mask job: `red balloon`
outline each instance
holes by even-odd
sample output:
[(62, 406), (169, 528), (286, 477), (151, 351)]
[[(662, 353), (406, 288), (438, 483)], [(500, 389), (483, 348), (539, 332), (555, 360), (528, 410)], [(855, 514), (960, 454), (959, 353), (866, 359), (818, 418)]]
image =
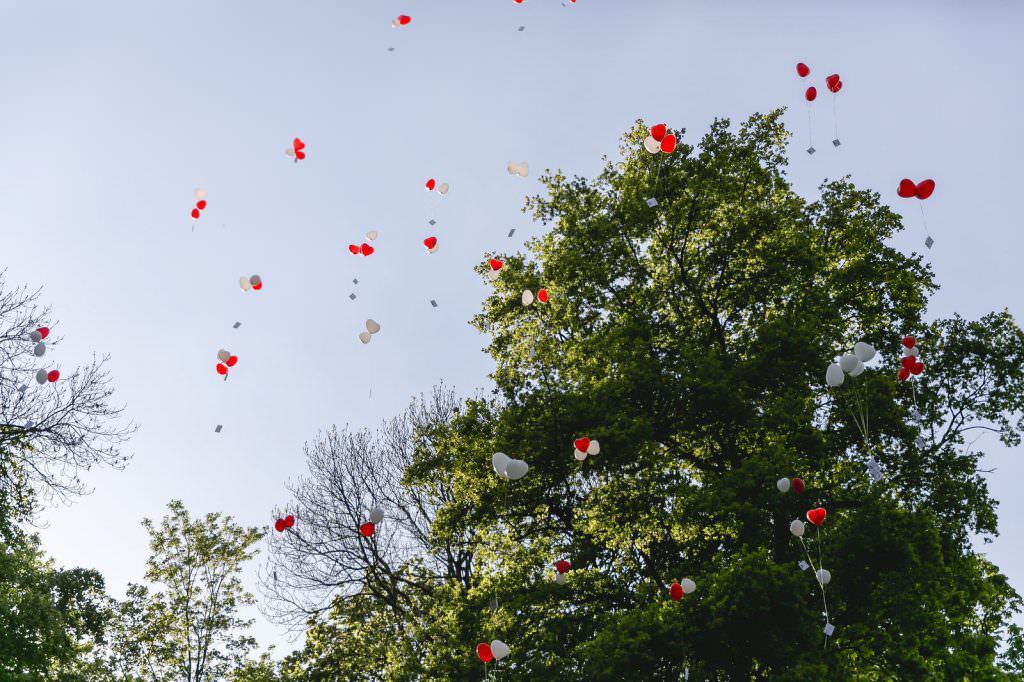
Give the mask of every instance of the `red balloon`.
[(503, 261), (491, 258), (489, 262), (492, 271), (497, 271), (501, 269), (504, 265)]
[(929, 198), (932, 194), (935, 188), (935, 181), (931, 179), (927, 179), (917, 184), (915, 191), (915, 195), (918, 199), (923, 200)]
[(277, 519), (274, 526), (276, 531), (281, 532), (285, 531), (286, 525), (284, 519)]
[(295, 151), (295, 156), (298, 160), (302, 160), (306, 158), (306, 155), (304, 151)]
[(824, 508), (821, 507), (807, 511), (806, 515), (809, 522), (816, 526), (821, 526), (826, 518), (827, 512)]
[(222, 363), (218, 363), (216, 366), (216, 370), (218, 374), (223, 375), (227, 375), (228, 371), (227, 366)]
[(225, 362), (225, 364), (229, 367), (233, 367), (236, 363), (237, 365), (238, 360), (237, 356), (231, 355)]
[(37, 329), (40, 335), (42, 341), (47, 338), (50, 331), (49, 328), (44, 326)]
[(810, 74), (810, 70), (808, 66), (801, 62), (796, 65), (796, 70), (798, 74), (801, 78), (805, 78)]
[(549, 299), (549, 295), (547, 289), (540, 289), (537, 294), (536, 299), (542, 303), (547, 303)]
[(911, 198), (915, 196), (917, 191), (915, 183), (912, 180), (904, 178), (900, 182), (898, 190), (898, 195), (903, 198)]
[(799, 494), (805, 491), (805, 483), (800, 477), (796, 477), (791, 480), (791, 488), (795, 493)]
[(352, 254), (357, 255), (360, 253), (360, 249), (358, 245), (350, 244), (348, 248)]
[(362, 255), (367, 256), (371, 255), (375, 249), (371, 246), (365, 243), (362, 243), (359, 248)]
[(575, 448), (581, 452), (586, 452), (590, 444), (590, 440), (586, 437), (582, 437), (574, 441)]
[(817, 96), (817, 91), (815, 87), (811, 86), (806, 90), (805, 94), (805, 98), (809, 103), (815, 100)]
[(899, 381), (905, 381), (909, 378), (910, 374), (910, 370), (906, 368), (901, 368), (898, 373), (897, 377)]
[(560, 574), (565, 574), (570, 568), (570, 563), (566, 560), (558, 560), (555, 564), (556, 571)]
[[(51, 383), (55, 382), (59, 379), (60, 375), (59, 370), (51, 370), (47, 375), (47, 380)], [(923, 364), (922, 367), (923, 369)]]
[(669, 154), (673, 152), (676, 148), (676, 137), (673, 135), (667, 135), (661, 142), (661, 151), (664, 153)]
[(832, 74), (826, 78), (826, 85), (830, 92), (836, 93), (840, 91), (842, 86), (842, 83), (838, 74)]
[(650, 134), (656, 141), (661, 142), (665, 136), (667, 132), (667, 128), (666, 124), (657, 124), (649, 129)]
[(912, 365), (909, 369), (910, 373), (916, 376), (921, 374), (924, 370), (924, 366), (923, 362), (918, 361)]
[(408, 25), (411, 21), (411, 17), (407, 15), (399, 15), (398, 20), (399, 24), (403, 26)]
[(493, 653), (489, 644), (485, 643), (481, 643), (477, 645), (476, 652), (481, 661), (487, 663), (493, 660)]
[(256, 284), (251, 285), (252, 289), (256, 290), (260, 290), (262, 287), (262, 281), (261, 281)]
[(430, 178), (425, 184), (425, 186), (428, 191), (432, 191), (434, 190), (436, 186), (436, 182), (434, 178)]
[(293, 515), (287, 515), (283, 521), (286, 528), (290, 528), (294, 526), (295, 522), (295, 519)]
[(371, 522), (366, 522), (359, 527), (359, 531), (361, 535), (365, 537), (369, 537), (373, 535), (375, 531), (375, 525)]
[(901, 341), (902, 345), (909, 349), (909, 348), (913, 348), (916, 344), (916, 338), (910, 335), (906, 335)]
[(190, 214), (193, 219), (198, 219), (200, 216), (200, 212), (199, 210), (195, 208), (191, 210), (191, 214)]
[(296, 153), (302, 150), (306, 147), (305, 143), (299, 138), (295, 137), (293, 141), (293, 149)]
[(670, 596), (672, 600), (676, 601), (680, 601), (684, 595), (683, 590), (681, 586), (678, 582), (673, 582), (670, 588)]
[(201, 200), (196, 203), (196, 208), (200, 210), (204, 210), (205, 209), (207, 205), (207, 201), (205, 200)]
[(427, 249), (432, 249), (436, 247), (438, 239), (434, 236), (431, 236), (424, 240), (424, 244)]
[(901, 360), (901, 367), (909, 370), (916, 364), (917, 360), (914, 356), (904, 356)]

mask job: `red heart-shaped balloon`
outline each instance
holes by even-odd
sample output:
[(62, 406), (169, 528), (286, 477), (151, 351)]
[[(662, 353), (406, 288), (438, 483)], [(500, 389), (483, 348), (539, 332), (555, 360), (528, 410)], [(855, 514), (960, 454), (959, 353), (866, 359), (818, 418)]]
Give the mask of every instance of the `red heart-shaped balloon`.
[(238, 361), (238, 357), (233, 355), (231, 355), (225, 362), (225, 364), (229, 367), (233, 367)]
[(227, 375), (228, 371), (227, 366), (222, 363), (218, 363), (216, 366), (216, 370), (218, 374), (223, 375)]
[(286, 528), (290, 528), (294, 526), (295, 520), (294, 515), (287, 515), (284, 519), (284, 524)]
[(481, 643), (477, 645), (476, 652), (481, 661), (487, 663), (493, 660), (493, 653), (489, 644), (485, 643)]
[(399, 24), (403, 26), (408, 25), (411, 21), (411, 17), (407, 15), (399, 15), (398, 20)]
[(435, 236), (431, 236), (424, 240), (424, 244), (427, 249), (431, 249), (435, 248), (438, 240)]
[(680, 601), (682, 598), (684, 593), (681, 585), (677, 582), (673, 582), (670, 588), (670, 596), (672, 600), (676, 601)]
[(667, 135), (661, 142), (660, 148), (663, 153), (669, 154), (673, 152), (676, 148), (677, 141), (675, 135)]
[(436, 183), (435, 179), (431, 178), (425, 183), (425, 188), (429, 191), (433, 191), (436, 187)]
[(834, 87), (830, 88), (831, 92), (836, 93), (837, 93), (841, 90), (843, 86), (843, 82), (841, 80), (836, 83)]
[(921, 374), (924, 370), (924, 366), (923, 362), (918, 361), (909, 367), (909, 370), (911, 374), (916, 376)]
[(504, 265), (503, 261), (495, 259), (490, 259), (489, 262), (492, 271), (497, 271), (501, 269)]
[(196, 208), (200, 210), (204, 210), (205, 209), (207, 205), (207, 201), (205, 200), (201, 200), (196, 203)]
[(39, 332), (41, 340), (45, 340), (47, 338), (50, 331), (49, 328), (44, 326), (37, 329), (37, 332)]
[(913, 348), (916, 344), (916, 337), (908, 335), (901, 340), (901, 344), (908, 349)]
[(828, 89), (832, 92), (837, 92), (841, 82), (838, 74), (832, 74), (827, 77), (825, 81)]
[(256, 284), (251, 285), (252, 290), (260, 290), (262, 287), (262, 281), (261, 281)]
[(586, 452), (590, 444), (590, 440), (586, 437), (582, 437), (574, 441), (574, 445), (576, 449), (581, 452)]
[(195, 208), (191, 210), (191, 214), (190, 214), (193, 219), (198, 219), (200, 216), (200, 212), (199, 210)]
[(812, 86), (806, 89), (805, 95), (805, 99), (809, 102), (811, 102), (815, 100), (817, 96), (817, 91), (815, 87)]
[(295, 155), (298, 160), (302, 160), (306, 158), (306, 155), (304, 151), (297, 151), (296, 150)]
[(354, 244), (350, 244), (348, 248), (352, 254), (357, 255), (360, 253), (360, 247)]
[(362, 243), (360, 246), (360, 251), (364, 256), (368, 256), (374, 253), (374, 248), (366, 243)]
[(809, 67), (805, 64), (801, 62), (796, 65), (796, 70), (798, 74), (801, 78), (807, 77), (810, 73)]
[[(57, 370), (51, 370), (47, 375), (47, 379), (50, 383), (54, 383), (58, 380), (60, 376), (60, 372)], [(923, 370), (923, 364), (922, 367)]]
[(667, 132), (667, 128), (666, 124), (661, 123), (651, 127), (649, 130), (650, 134), (656, 141), (661, 142), (665, 136)]
[(293, 151), (297, 152), (304, 149), (306, 145), (301, 139), (296, 137), (293, 141)]
[(805, 483), (800, 477), (796, 477), (791, 480), (791, 489), (797, 494), (801, 494), (805, 489)]
[(916, 194), (916, 185), (912, 180), (904, 178), (900, 181), (898, 189), (898, 195), (903, 198), (913, 198)]
[(901, 360), (901, 366), (906, 369), (910, 369), (916, 364), (917, 360), (914, 356), (904, 356)]
[(537, 300), (543, 303), (547, 303), (549, 299), (549, 295), (547, 289), (539, 289), (536, 296)]
[(826, 509), (821, 507), (810, 510), (806, 513), (807, 520), (814, 525), (820, 527), (823, 523), (826, 517), (827, 513)]
[(935, 181), (931, 179), (927, 179), (917, 184), (915, 191), (915, 195), (918, 199), (923, 200), (929, 198), (932, 194), (935, 188)]
[(560, 574), (565, 574), (570, 568), (570, 563), (566, 560), (558, 560), (555, 564), (556, 571)]
[(375, 531), (375, 525), (371, 522), (366, 522), (359, 527), (359, 531), (361, 535), (365, 537), (369, 537), (373, 535)]
[(275, 530), (279, 532), (283, 532), (286, 527), (284, 519), (277, 519), (275, 523)]
[(910, 370), (906, 368), (901, 368), (898, 373), (897, 377), (899, 381), (905, 381), (909, 378), (910, 374)]

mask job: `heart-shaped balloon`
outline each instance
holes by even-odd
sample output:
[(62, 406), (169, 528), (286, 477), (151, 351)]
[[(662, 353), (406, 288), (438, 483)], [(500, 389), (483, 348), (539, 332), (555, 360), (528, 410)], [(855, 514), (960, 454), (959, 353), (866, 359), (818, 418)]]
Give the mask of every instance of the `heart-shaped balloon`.
[(373, 241), (379, 236), (377, 231), (376, 230), (372, 230), (368, 232), (367, 233), (366, 237), (372, 241)]
[(665, 135), (665, 137), (661, 142), (660, 148), (663, 153), (669, 154), (675, 151), (677, 142), (675, 135), (670, 135)]
[(358, 337), (360, 341), (364, 344), (368, 344), (371, 339), (371, 334), (365, 331), (360, 333), (359, 333)]
[(651, 127), (649, 130), (650, 136), (660, 143), (663, 139), (667, 132), (667, 128), (666, 124), (661, 123)]
[(477, 654), (481, 661), (485, 663), (492, 661), (494, 657), (490, 645), (486, 643), (481, 643), (477, 645)]
[(296, 153), (302, 150), (306, 147), (305, 143), (299, 138), (295, 137), (293, 141), (293, 148)]
[(549, 299), (549, 292), (545, 289), (539, 289), (536, 296), (538, 301), (542, 303), (547, 303)]
[(294, 526), (295, 522), (295, 519), (293, 515), (287, 515), (284, 519), (284, 524), (286, 528), (290, 528)]
[(825, 80), (827, 88), (834, 93), (838, 92), (841, 87), (841, 83), (840, 78), (838, 74), (830, 74)]
[(368, 244), (362, 243), (359, 248), (360, 253), (364, 256), (368, 256), (374, 253), (375, 249)]
[(501, 660), (510, 654), (510, 648), (501, 640), (496, 639), (489, 643), (495, 660)]
[(410, 16), (402, 14), (398, 16), (396, 20), (400, 26), (404, 26), (409, 24), (412, 20)]
[(909, 349), (915, 347), (917, 341), (915, 337), (910, 335), (906, 335), (901, 341), (901, 344), (905, 347)]
[(903, 198), (913, 198), (916, 194), (916, 185), (912, 180), (904, 178), (900, 181), (898, 189), (898, 195)]
[(517, 459), (512, 459), (506, 464), (505, 473), (510, 480), (517, 480), (525, 476), (529, 468), (527, 462)]
[(573, 443), (576, 449), (582, 452), (586, 452), (590, 445), (590, 439), (586, 437), (582, 437), (577, 439)]
[(910, 370), (906, 368), (901, 368), (898, 373), (897, 377), (899, 381), (905, 381), (909, 379), (910, 374)]
[(360, 249), (358, 245), (352, 244), (350, 244), (348, 248), (349, 248), (350, 253), (357, 255), (360, 253)]
[(196, 208), (200, 210), (204, 210), (207, 206), (207, 202), (205, 200), (201, 200), (196, 203)]
[(808, 521), (814, 525), (820, 527), (826, 518), (827, 512), (825, 508), (821, 507), (809, 510), (806, 514)]
[(365, 326), (367, 331), (372, 334), (378, 333), (382, 329), (379, 323), (372, 319), (367, 319), (365, 322)]
[(366, 522), (359, 527), (359, 531), (361, 535), (365, 537), (369, 537), (373, 535), (375, 531), (375, 525), (371, 522)]
[(901, 358), (901, 366), (909, 370), (916, 364), (917, 360), (914, 356), (907, 355)]
[(680, 601), (683, 596), (683, 590), (681, 585), (677, 582), (673, 582), (670, 588), (670, 596), (672, 600), (676, 601)]
[(555, 564), (556, 571), (560, 574), (564, 574), (570, 570), (570, 563), (566, 560), (558, 560)]
[(428, 191), (432, 191), (435, 189), (436, 185), (436, 180), (432, 178), (431, 178), (426, 181), (425, 186)]
[(286, 527), (284, 519), (278, 519), (276, 521), (274, 527), (277, 532), (283, 532)]
[(805, 99), (809, 102), (811, 102), (815, 100), (817, 96), (817, 91), (815, 87), (812, 86), (806, 89), (805, 95)]
[(497, 271), (501, 270), (504, 265), (503, 261), (491, 258), (489, 261), (489, 264), (492, 271)]
[(798, 74), (801, 78), (807, 77), (810, 73), (809, 67), (805, 64), (801, 62), (796, 65), (796, 70)]
[(796, 477), (791, 480), (791, 488), (796, 494), (800, 494), (804, 492), (805, 488), (805, 483), (800, 477)]
[(425, 247), (429, 250), (431, 250), (435, 248), (437, 244), (437, 240), (436, 236), (431, 236), (423, 241)]
[(216, 366), (216, 370), (218, 374), (223, 375), (227, 375), (228, 371), (227, 366), (222, 363), (218, 363)]
[(238, 357), (233, 355), (231, 355), (225, 362), (225, 364), (229, 367), (233, 367), (238, 361)]
[(438, 192), (443, 195), (447, 194), (449, 190), (449, 184), (447, 183), (441, 183), (438, 187)]
[(43, 326), (36, 330), (40, 336), (40, 340), (44, 340), (49, 336), (50, 331), (48, 327)]
[(370, 515), (370, 522), (376, 525), (382, 522), (384, 518), (384, 509), (380, 507), (376, 507), (371, 510)]
[(192, 209), (190, 214), (192, 218), (192, 219), (197, 220), (200, 216), (200, 211), (196, 208)]
[[(47, 375), (47, 379), (50, 383), (54, 383), (58, 380), (60, 376), (60, 372), (57, 370), (51, 370)], [(923, 364), (921, 367), (923, 368)]]
[(935, 181), (931, 179), (926, 179), (916, 185), (915, 191), (915, 195), (918, 199), (923, 200), (930, 197), (934, 191), (935, 187)]
[(911, 374), (916, 376), (921, 374), (924, 369), (924, 363), (918, 361), (908, 368)]

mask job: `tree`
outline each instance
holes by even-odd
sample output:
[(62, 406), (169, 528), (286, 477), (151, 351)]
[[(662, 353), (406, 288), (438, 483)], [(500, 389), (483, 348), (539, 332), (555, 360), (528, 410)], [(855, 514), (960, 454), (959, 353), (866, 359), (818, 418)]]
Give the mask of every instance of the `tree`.
[[(504, 680), (677, 680), (687, 672), (695, 679), (1009, 679), (1020, 672), (1021, 631), (1009, 625), (1021, 598), (970, 541), (997, 533), (995, 506), (979, 470), (973, 434), (988, 433), (1010, 445), (1020, 443), (1024, 410), (1024, 334), (1005, 310), (971, 322), (958, 317), (926, 321), (926, 301), (938, 285), (920, 255), (900, 253), (886, 243), (903, 226), (876, 193), (856, 188), (847, 178), (825, 182), (813, 202), (796, 195), (785, 177), (787, 133), (774, 113), (753, 116), (737, 129), (719, 119), (697, 145), (681, 144), (672, 155), (648, 155), (641, 146), (647, 131), (640, 123), (624, 137), (621, 156), (593, 180), (554, 173), (542, 178), (547, 193), (529, 200), (526, 209), (552, 230), (528, 244), (528, 254), (499, 255), (506, 263), (475, 323), (490, 339), (495, 397), (470, 400), (417, 441), (401, 482), (409, 490), (444, 486), (445, 498), (434, 500), (425, 557), (448, 544), (472, 550), (472, 568), (463, 582), (436, 572), (435, 588), (389, 594), (369, 588), (372, 575), (335, 598), (332, 610), (316, 619), (307, 639), (306, 662), (325, 679), (471, 679), (484, 670), (472, 651), (476, 643), (500, 637), (513, 651), (497, 668)], [(830, 511), (818, 549), (833, 577), (826, 596), (834, 637), (823, 637), (822, 595), (813, 576), (797, 567), (805, 552), (789, 533), (790, 522), (819, 504)], [(836, 390), (824, 386), (825, 366), (862, 339), (879, 348), (881, 357)], [(927, 369), (917, 381), (898, 383), (899, 339), (915, 334)], [(501, 481), (490, 469), (495, 450), (529, 460), (532, 470), (518, 482)], [(573, 456), (573, 440), (581, 435), (601, 440), (601, 454), (579, 463)], [(698, 591), (679, 602), (667, 598), (670, 582), (694, 578)], [(389, 602), (412, 597), (416, 607), (397, 630)], [(776, 478), (804, 477), (805, 493), (778, 493)], [(551, 564), (564, 557), (573, 563), (565, 585), (553, 582)], [(519, 294), (545, 287), (551, 302), (524, 307)], [(881, 465), (886, 478), (872, 485), (865, 472), (870, 457)], [(396, 576), (420, 563), (415, 555), (388, 567)], [(349, 523), (323, 533), (350, 535)]]
[(262, 535), (258, 529), (238, 526), (230, 516), (212, 513), (194, 520), (181, 502), (173, 499), (168, 505), (169, 514), (158, 525), (146, 518), (142, 523), (149, 533), (151, 555), (147, 563), (146, 580), (158, 587), (155, 591), (139, 585), (129, 585), (127, 600), (119, 605), (109, 665), (124, 680), (205, 682), (226, 679), (230, 671), (243, 665), (249, 652), (255, 648), (255, 641), (243, 633), (253, 622), (239, 617), (238, 609), (255, 601), (244, 589), (240, 577), (243, 565), (255, 555), (254, 545)]

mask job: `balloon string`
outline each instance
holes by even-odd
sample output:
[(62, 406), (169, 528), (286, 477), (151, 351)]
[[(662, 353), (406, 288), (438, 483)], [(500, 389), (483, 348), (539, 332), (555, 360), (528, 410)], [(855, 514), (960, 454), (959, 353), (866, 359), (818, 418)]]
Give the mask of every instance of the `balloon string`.
[(921, 214), (922, 222), (926, 235), (930, 237), (930, 234), (928, 228), (925, 214), (922, 202), (919, 202), (919, 207)]
[(837, 104), (837, 97), (835, 93), (833, 93), (833, 103), (834, 125), (834, 132), (835, 138), (837, 141), (839, 137), (838, 130)]
[(807, 104), (808, 130), (809, 147), (813, 148), (813, 128), (811, 110), (811, 105), (809, 101)]

